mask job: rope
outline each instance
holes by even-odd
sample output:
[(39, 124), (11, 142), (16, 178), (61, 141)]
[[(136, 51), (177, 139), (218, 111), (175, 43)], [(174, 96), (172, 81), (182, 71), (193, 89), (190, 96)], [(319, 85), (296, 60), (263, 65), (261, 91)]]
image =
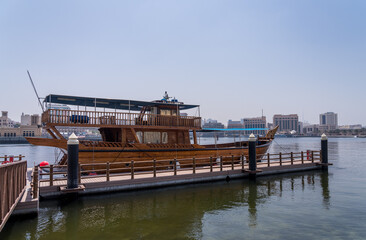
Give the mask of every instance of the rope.
[(286, 153), (289, 153), (286, 149), (282, 147), (279, 143), (274, 140), (276, 139), (273, 139), (273, 143), (274, 141), (280, 148), (280, 149)]

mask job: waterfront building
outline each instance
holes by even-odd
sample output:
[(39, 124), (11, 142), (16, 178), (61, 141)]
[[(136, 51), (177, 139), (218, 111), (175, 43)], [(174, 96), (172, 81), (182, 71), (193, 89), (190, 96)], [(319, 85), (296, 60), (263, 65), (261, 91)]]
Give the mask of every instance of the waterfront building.
[(203, 122), (203, 126), (201, 127), (206, 128), (218, 128), (222, 129), (225, 128), (224, 124), (221, 123), (216, 120), (210, 119), (205, 120)]
[[(224, 124), (221, 123), (216, 120), (212, 119), (205, 119), (203, 122), (202, 128), (214, 128), (223, 129), (225, 128)], [(200, 136), (205, 137), (210, 137), (217, 136), (222, 137), (224, 136), (224, 132), (204, 132), (200, 134)]]
[(17, 137), (24, 136), (22, 137), (35, 136), (41, 136), (42, 134), (42, 130), (40, 127), (40, 116), (36, 114), (32, 115), (26, 115), (22, 114), (21, 119), (23, 120), (20, 122), (25, 124), (20, 124), (20, 126), (16, 127), (16, 122), (15, 122), (8, 118), (8, 112), (6, 111), (2, 111), (2, 115), (0, 118), (1, 125), (0, 128), (0, 137)]
[[(244, 128), (266, 128), (267, 123), (266, 121), (266, 117), (264, 116), (260, 117), (250, 118), (243, 118), (241, 122), (242, 122)], [(252, 133), (256, 135), (264, 135), (266, 134), (266, 130), (251, 130), (249, 131), (244, 131), (244, 134), (248, 135)]]
[(339, 126), (339, 129), (342, 130), (358, 130), (362, 129), (362, 125), (360, 124), (355, 124), (353, 125), (347, 125)]
[(318, 135), (320, 131), (319, 129), (319, 125), (317, 124), (307, 124), (307, 125), (303, 127), (303, 134), (307, 136), (309, 136)]
[(273, 116), (273, 125), (276, 126), (278, 125), (279, 127), (279, 132), (284, 133), (289, 133), (292, 131), (293, 131), (299, 132), (299, 126), (298, 115), (296, 114), (283, 115), (281, 114), (277, 114)]
[(22, 113), (21, 118), (21, 126), (26, 126), (37, 125), (41, 125), (41, 120), (39, 115), (37, 114), (35, 114), (31, 115)]
[(0, 118), (0, 128), (10, 128), (14, 127), (15, 123), (15, 122), (8, 117), (8, 111), (2, 111), (2, 114)]
[(228, 123), (227, 128), (243, 128), (243, 125), (241, 121), (238, 121), (228, 120)]
[(338, 117), (337, 113), (332, 112), (328, 112), (319, 115), (319, 125), (321, 130), (324, 131), (330, 130), (334, 130), (338, 128)]

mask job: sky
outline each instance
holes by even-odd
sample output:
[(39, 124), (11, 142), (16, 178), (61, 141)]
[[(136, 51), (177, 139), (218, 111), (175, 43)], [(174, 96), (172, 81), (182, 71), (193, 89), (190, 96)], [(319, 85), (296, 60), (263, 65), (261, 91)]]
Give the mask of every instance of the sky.
[(339, 124), (366, 124), (366, 113), (362, 107), (366, 99), (366, 1), (326, 0), (237, 0), (180, 0), (103, 1), (85, 0), (42, 1), (36, 0), (1, 0), (0, 5), (0, 110), (9, 110), (9, 117), (19, 121), (22, 113), (33, 114), (41, 111), (26, 72), (30, 71), (40, 97), (50, 94), (141, 100), (160, 100), (165, 90), (179, 100), (189, 104), (199, 104), (201, 117), (216, 119), (226, 124), (229, 119), (236, 120), (247, 117), (259, 117), (264, 113), (270, 123), (274, 114), (298, 114), (301, 121), (319, 124), (319, 113), (337, 112)]

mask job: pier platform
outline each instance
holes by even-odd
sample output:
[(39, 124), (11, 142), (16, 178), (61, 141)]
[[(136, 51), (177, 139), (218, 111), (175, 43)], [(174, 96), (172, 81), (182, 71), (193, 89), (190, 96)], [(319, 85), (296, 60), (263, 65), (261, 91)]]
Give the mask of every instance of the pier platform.
[(32, 214), (38, 214), (39, 206), (39, 198), (37, 193), (37, 195), (33, 197), (33, 193), (34, 193), (31, 183), (32, 183), (32, 174), (33, 168), (27, 168), (26, 187), (26, 188), (13, 213), (13, 215)]
[[(154, 171), (149, 171), (133, 172), (114, 174), (106, 174), (91, 176), (81, 176), (79, 184), (83, 188), (77, 193), (81, 195), (96, 194), (125, 191), (154, 188), (177, 185), (198, 183), (234, 179), (243, 178), (247, 178), (253, 175), (249, 170), (249, 165), (242, 161), (238, 163), (215, 164), (208, 166), (185, 168), (174, 168), (166, 170)], [(268, 163), (267, 161), (257, 163), (256, 177), (268, 175), (287, 173), (293, 172), (313, 170), (323, 168), (320, 164), (320, 154), (313, 153), (313, 158), (308, 160), (304, 159), (297, 160), (288, 158), (288, 162), (284, 156), (280, 162), (276, 161)], [(61, 179), (53, 178), (52, 182), (48, 179), (42, 179), (39, 184), (39, 194), (41, 198), (56, 198), (64, 196), (67, 194), (63, 189), (67, 184), (67, 179), (63, 178)]]

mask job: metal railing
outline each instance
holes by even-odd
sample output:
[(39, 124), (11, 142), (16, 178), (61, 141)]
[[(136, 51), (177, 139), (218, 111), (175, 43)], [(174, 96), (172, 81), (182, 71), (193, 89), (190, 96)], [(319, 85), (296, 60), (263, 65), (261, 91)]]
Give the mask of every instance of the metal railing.
[(187, 127), (200, 129), (201, 125), (201, 117), (183, 116), (168, 116), (153, 114), (128, 113), (120, 112), (106, 112), (90, 111), (68, 110), (61, 110), (49, 109), (42, 114), (42, 122), (58, 125), (66, 125), (75, 126), (79, 125), (98, 126), (102, 125), (115, 126), (115, 125), (122, 126), (156, 126), (179, 127)]
[(27, 162), (25, 161), (19, 161), (0, 165), (0, 232), (7, 220), (16, 206), (25, 189), (26, 184), (26, 180)]
[[(97, 178), (105, 178), (105, 181), (110, 181), (111, 177), (128, 176), (128, 179), (134, 179), (136, 175), (148, 175), (154, 178), (165, 175), (160, 173), (169, 173), (172, 175), (178, 175), (180, 171), (186, 174), (195, 174), (199, 171), (212, 172), (234, 170), (243, 170), (248, 168), (248, 156), (244, 155), (232, 155), (228, 156), (215, 156), (204, 158), (194, 158), (178, 159), (158, 160), (154, 159), (146, 161), (135, 161), (115, 162), (84, 164), (79, 164), (79, 184), (82, 179)], [(306, 151), (308, 152), (265, 154), (261, 155), (257, 155), (257, 162), (258, 168), (299, 164), (320, 162), (321, 158), (320, 151)], [(48, 171), (39, 174), (47, 179), (41, 179), (40, 182), (48, 182), (50, 187), (56, 185), (56, 181), (65, 181), (67, 174), (67, 166), (63, 165), (51, 165), (42, 168)]]

